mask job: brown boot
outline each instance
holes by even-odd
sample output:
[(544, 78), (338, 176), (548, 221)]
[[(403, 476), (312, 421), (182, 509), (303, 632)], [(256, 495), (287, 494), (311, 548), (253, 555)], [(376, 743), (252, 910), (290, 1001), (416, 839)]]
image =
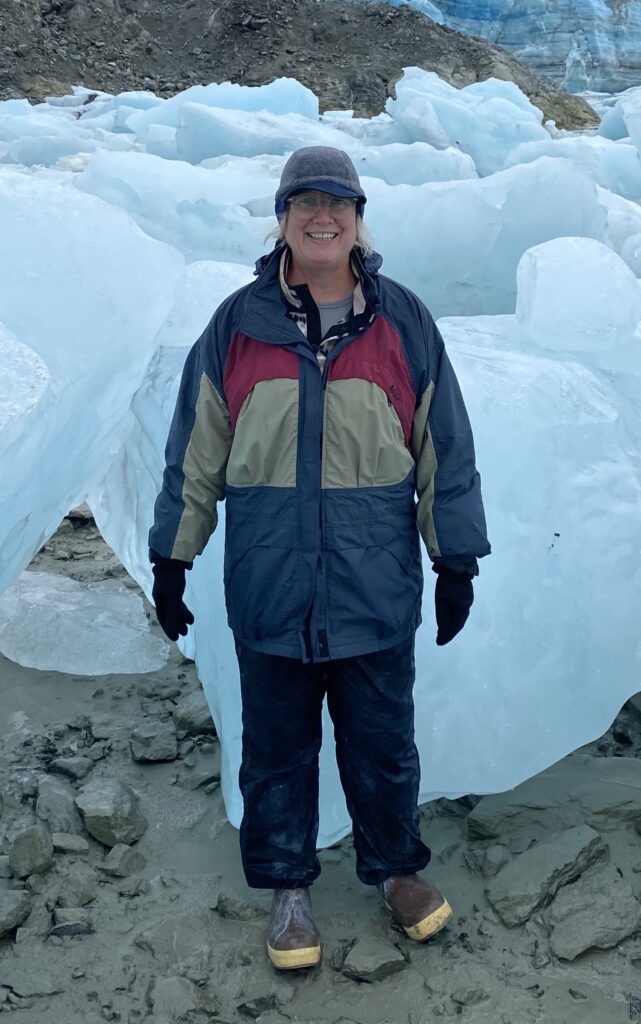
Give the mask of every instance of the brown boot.
[(433, 936), (444, 927), (452, 916), (452, 910), (448, 902), (436, 888), (425, 881), (416, 874), (412, 874), (405, 876), (392, 876), (378, 887), (387, 907), (411, 939), (421, 942)]
[(267, 932), (267, 947), (269, 959), (278, 970), (298, 969), (313, 966), (319, 963), (321, 956), (318, 932), (312, 917), (311, 900), (308, 888), (275, 890), (270, 915)]

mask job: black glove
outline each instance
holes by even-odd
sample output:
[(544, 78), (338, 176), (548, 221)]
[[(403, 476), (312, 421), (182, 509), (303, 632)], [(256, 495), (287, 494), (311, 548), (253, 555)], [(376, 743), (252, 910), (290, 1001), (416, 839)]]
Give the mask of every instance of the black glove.
[(186, 582), (185, 571), (194, 564), (163, 557), (152, 551), (149, 555), (153, 563), (154, 584), (152, 594), (158, 620), (164, 632), (172, 641), (176, 641), (179, 635), (186, 636), (188, 625), (193, 624), (194, 616), (182, 600)]
[(452, 570), (441, 564), (432, 566), (438, 574), (435, 590), (435, 601), (437, 628), (436, 644), (442, 646), (448, 643), (458, 634), (465, 624), (469, 615), (469, 611), (474, 599), (472, 580), (473, 576), (468, 573), (460, 573)]

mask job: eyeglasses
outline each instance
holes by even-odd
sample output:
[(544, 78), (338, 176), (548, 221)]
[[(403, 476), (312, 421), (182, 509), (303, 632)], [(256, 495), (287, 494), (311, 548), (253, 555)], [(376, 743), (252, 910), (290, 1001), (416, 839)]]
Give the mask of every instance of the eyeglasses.
[(314, 212), (318, 212), (322, 206), (326, 206), (329, 213), (334, 214), (344, 214), (351, 210), (353, 210), (356, 204), (356, 199), (352, 197), (337, 197), (331, 196), (325, 197), (312, 193), (303, 193), (293, 197), (287, 201), (290, 206), (299, 211), (309, 213)]

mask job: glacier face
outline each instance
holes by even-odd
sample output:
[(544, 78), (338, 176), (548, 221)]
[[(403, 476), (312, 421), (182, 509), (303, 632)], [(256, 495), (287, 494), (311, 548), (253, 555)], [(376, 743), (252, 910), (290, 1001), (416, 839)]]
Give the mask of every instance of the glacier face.
[[(587, 90), (614, 92), (639, 84), (641, 80), (641, 0), (434, 0), (409, 0), (411, 5), (433, 19), (461, 32), (482, 37), (509, 50), (522, 62), (559, 81), (571, 92)], [(393, 0), (393, 6), (400, 6), (400, 1)]]

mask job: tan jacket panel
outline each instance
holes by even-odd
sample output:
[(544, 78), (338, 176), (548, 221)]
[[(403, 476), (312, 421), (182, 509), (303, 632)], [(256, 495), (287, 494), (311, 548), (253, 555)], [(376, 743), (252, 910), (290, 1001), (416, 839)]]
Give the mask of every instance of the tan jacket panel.
[(216, 505), (224, 496), (226, 468), (230, 450), (232, 435), (228, 409), (207, 375), (202, 373), (198, 397), (195, 408), (195, 419), (183, 462), (184, 480), (182, 495), (184, 506), (171, 555), (172, 558), (189, 561), (202, 552), (218, 521)]
[(296, 487), (296, 477), (299, 397), (299, 381), (294, 379), (281, 378), (259, 382), (247, 396), (238, 416), (227, 469), (227, 484), (238, 487), (251, 486)]

